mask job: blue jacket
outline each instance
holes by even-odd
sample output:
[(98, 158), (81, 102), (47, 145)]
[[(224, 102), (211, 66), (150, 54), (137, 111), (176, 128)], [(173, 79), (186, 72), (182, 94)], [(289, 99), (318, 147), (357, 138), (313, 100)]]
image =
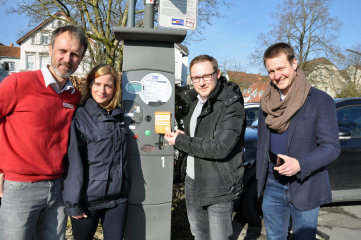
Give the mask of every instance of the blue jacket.
[(117, 203), (126, 202), (130, 188), (130, 179), (129, 172), (127, 168), (127, 155), (126, 151), (128, 138), (128, 132), (123, 122), (123, 110), (117, 107), (109, 114), (98, 105), (92, 97), (91, 97), (77, 108), (72, 121), (69, 139), (68, 156), (65, 162), (65, 168), (63, 198), (65, 205), (65, 214), (72, 216), (79, 215), (83, 213), (86, 208), (91, 210), (115, 207)]
[[(335, 103), (329, 95), (322, 91), (315, 88), (311, 88), (306, 101), (300, 110), (292, 118), (288, 130), (287, 151), (289, 156), (297, 159), (300, 163), (301, 171), (296, 175), (289, 178), (289, 184), (291, 200), (294, 206), (301, 211), (307, 211), (332, 201), (332, 196), (329, 178), (326, 166), (337, 158), (340, 153), (340, 145), (338, 133), (338, 127)], [(257, 170), (256, 177), (258, 181), (258, 197), (260, 197), (262, 192), (265, 188), (265, 184), (268, 173), (268, 160), (266, 152), (270, 146), (270, 131), (265, 122), (267, 115), (260, 107), (258, 126), (257, 165)]]

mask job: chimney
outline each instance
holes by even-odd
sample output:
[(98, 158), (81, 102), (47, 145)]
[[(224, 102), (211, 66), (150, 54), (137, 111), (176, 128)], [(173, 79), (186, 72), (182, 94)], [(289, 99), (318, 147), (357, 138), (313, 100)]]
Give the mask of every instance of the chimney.
[(13, 47), (13, 45), (14, 44), (10, 43), (10, 47)]

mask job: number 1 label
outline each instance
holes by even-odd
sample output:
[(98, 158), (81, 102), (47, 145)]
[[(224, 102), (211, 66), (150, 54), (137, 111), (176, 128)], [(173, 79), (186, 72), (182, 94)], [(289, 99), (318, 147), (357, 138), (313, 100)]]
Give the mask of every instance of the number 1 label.
[(164, 169), (164, 157), (161, 158), (162, 162), (162, 166)]

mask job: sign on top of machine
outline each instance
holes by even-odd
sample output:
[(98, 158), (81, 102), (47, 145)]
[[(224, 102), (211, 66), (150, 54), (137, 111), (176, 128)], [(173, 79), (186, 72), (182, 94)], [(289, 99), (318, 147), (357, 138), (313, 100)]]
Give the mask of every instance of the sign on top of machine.
[(181, 29), (190, 30), (196, 30), (197, 26), (197, 20), (198, 0), (159, 0), (159, 26), (167, 28)]

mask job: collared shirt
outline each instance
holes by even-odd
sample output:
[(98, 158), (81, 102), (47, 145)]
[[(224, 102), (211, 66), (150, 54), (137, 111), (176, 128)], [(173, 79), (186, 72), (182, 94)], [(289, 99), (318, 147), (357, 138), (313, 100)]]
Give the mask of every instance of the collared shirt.
[(71, 94), (73, 94), (75, 92), (75, 88), (72, 83), (70, 79), (68, 78), (66, 83), (62, 89), (60, 90), (59, 84), (56, 81), (50, 71), (49, 68), (50, 65), (47, 65), (43, 67), (42, 66), (41, 70), (44, 77), (45, 85), (47, 87), (50, 85), (57, 94), (59, 94), (64, 91), (67, 90), (71, 90)]
[(208, 100), (206, 99), (207, 100), (202, 100), (201, 96), (198, 94), (197, 97), (199, 101), (203, 104)]
[[(198, 116), (200, 115), (204, 105), (206, 103), (207, 99), (206, 100), (202, 100), (201, 96), (198, 94), (197, 98), (199, 100), (197, 104), (191, 117), (190, 124), (190, 137), (194, 137), (196, 126)], [(186, 172), (189, 177), (193, 179), (195, 179), (194, 162), (194, 156), (190, 154), (188, 154), (187, 161), (187, 167)]]
[(284, 96), (282, 92), (279, 90), (281, 99), (282, 102), (284, 100), (286, 96)]

